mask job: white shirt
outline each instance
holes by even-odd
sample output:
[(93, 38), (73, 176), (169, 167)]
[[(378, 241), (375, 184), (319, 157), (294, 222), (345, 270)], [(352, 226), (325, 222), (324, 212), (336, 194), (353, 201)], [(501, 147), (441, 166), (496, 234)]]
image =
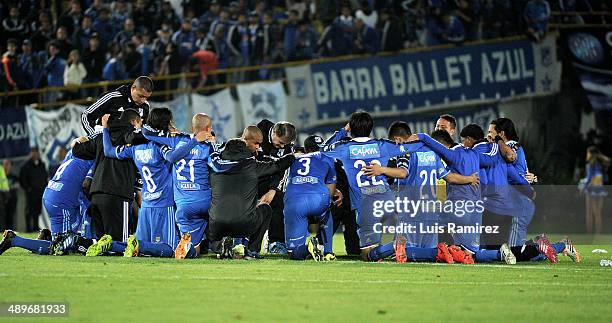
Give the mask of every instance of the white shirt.
[(87, 75), (87, 71), (84, 66), (80, 61), (78, 64), (71, 64), (70, 67), (67, 63), (64, 72), (64, 85), (81, 85), (83, 80)]
[(364, 24), (374, 29), (376, 28), (376, 25), (378, 20), (378, 16), (377, 11), (373, 11), (369, 14), (371, 15), (367, 15), (361, 10), (357, 10), (355, 14), (355, 17), (362, 20), (363, 20)]

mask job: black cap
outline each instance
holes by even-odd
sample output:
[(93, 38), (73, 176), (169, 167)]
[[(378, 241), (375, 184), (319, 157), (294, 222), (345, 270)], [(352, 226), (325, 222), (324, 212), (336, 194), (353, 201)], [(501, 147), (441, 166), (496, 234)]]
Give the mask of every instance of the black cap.
[(324, 141), (322, 137), (317, 135), (311, 135), (304, 140), (304, 148), (308, 150), (320, 150), (324, 145)]

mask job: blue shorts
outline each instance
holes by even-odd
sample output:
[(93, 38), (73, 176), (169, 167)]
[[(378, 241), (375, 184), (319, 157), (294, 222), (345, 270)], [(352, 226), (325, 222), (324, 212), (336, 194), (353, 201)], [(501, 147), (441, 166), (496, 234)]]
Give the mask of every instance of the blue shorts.
[(198, 246), (202, 240), (206, 239), (204, 231), (208, 223), (208, 213), (211, 202), (210, 200), (205, 200), (201, 202), (185, 204), (177, 204), (175, 219), (181, 234), (190, 233), (191, 235), (191, 240), (194, 246)]
[(175, 211), (174, 206), (170, 207), (144, 207), (140, 209), (136, 233), (136, 237), (144, 242), (159, 243), (163, 243), (168, 245), (175, 249), (180, 239), (174, 216)]
[(326, 216), (330, 216), (329, 209), (331, 202), (329, 194), (302, 194), (289, 197), (285, 194), (284, 208), (285, 240), (289, 251), (299, 246), (304, 245), (309, 234), (308, 227), (309, 223), (320, 223), (325, 222)]
[(49, 215), (52, 235), (54, 237), (59, 234), (68, 233), (77, 233), (80, 228), (81, 222), (80, 208), (78, 207), (68, 208), (59, 206), (48, 200), (43, 200), (44, 207)]
[(356, 211), (356, 219), (358, 227), (359, 227), (357, 231), (359, 238), (361, 248), (364, 249), (368, 247), (380, 244), (382, 236), (382, 224), (387, 221), (391, 220), (391, 225), (397, 225), (397, 212), (388, 213), (381, 208), (374, 205), (386, 201), (396, 201), (396, 195), (391, 191), (387, 192), (368, 195), (364, 194), (362, 196), (362, 200), (360, 204), (360, 208)]

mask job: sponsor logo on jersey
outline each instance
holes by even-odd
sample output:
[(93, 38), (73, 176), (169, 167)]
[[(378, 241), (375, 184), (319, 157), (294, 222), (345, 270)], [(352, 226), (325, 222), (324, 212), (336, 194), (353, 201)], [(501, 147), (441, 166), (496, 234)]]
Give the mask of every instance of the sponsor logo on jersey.
[(434, 152), (429, 151), (427, 152), (418, 152), (416, 153), (418, 160), (419, 167), (420, 166), (435, 166), (436, 162), (436, 157)]
[(200, 185), (196, 183), (188, 182), (180, 182), (179, 184), (179, 188), (182, 190), (192, 191), (194, 190), (198, 190), (200, 189)]
[(315, 184), (319, 183), (319, 182), (318, 178), (311, 176), (297, 176), (293, 178), (292, 179), (292, 184)]
[(134, 152), (136, 160), (141, 162), (144, 164), (148, 164), (153, 158), (153, 150), (151, 149), (146, 149), (142, 150), (137, 150)]
[(353, 145), (349, 146), (350, 159), (363, 159), (376, 158), (380, 157), (380, 153), (378, 145), (373, 143), (374, 144), (357, 145)]
[(63, 187), (63, 183), (60, 183), (52, 180), (48, 182), (47, 188), (48, 188), (55, 191), (61, 191), (62, 187)]
[(162, 192), (160, 191), (158, 192), (144, 192), (143, 195), (143, 200), (148, 200), (146, 201), (153, 200), (160, 198)]

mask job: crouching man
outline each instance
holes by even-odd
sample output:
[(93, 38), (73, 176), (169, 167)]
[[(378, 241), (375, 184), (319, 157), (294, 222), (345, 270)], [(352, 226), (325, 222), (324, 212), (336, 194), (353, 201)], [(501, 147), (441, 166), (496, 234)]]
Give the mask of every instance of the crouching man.
[[(266, 162), (256, 160), (253, 151), (248, 148), (246, 142), (242, 139), (231, 139), (216, 152), (211, 155), (213, 172), (210, 177), (210, 181), (212, 189), (212, 201), (209, 213), (209, 237), (211, 242), (211, 248), (217, 252), (220, 258), (232, 258), (236, 253), (242, 255), (247, 259), (257, 259), (262, 258), (259, 254), (263, 237), (271, 218), (272, 210), (270, 206), (264, 203), (258, 204), (257, 193), (257, 186), (259, 178), (282, 172), (289, 168), (295, 159), (293, 154), (287, 155), (274, 161)], [(245, 253), (243, 246), (234, 246), (232, 237), (247, 237), (248, 245)]]

